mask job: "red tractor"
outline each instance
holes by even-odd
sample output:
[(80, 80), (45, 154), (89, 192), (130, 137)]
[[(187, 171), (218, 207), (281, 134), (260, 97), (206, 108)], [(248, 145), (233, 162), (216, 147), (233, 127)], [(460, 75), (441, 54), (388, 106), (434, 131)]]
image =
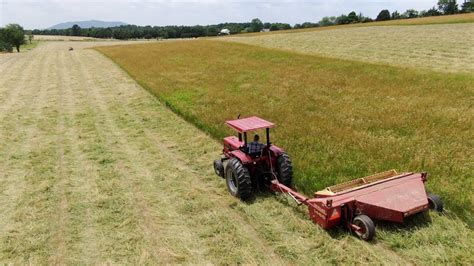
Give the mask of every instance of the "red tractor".
[[(232, 136), (224, 138), (223, 158), (214, 161), (214, 169), (216, 174), (226, 179), (228, 190), (232, 195), (244, 200), (250, 197), (254, 188), (267, 187), (273, 192), (289, 194), (299, 205), (303, 204), (307, 206), (310, 218), (326, 230), (341, 225), (354, 232), (362, 239), (369, 240), (375, 236), (375, 226), (373, 220), (381, 220), (402, 223), (409, 217), (432, 208), (438, 211), (443, 211), (443, 203), (440, 197), (426, 192), (424, 184), (427, 180), (427, 173), (399, 173), (394, 170), (383, 172), (332, 186), (315, 193), (312, 199), (299, 193), (291, 186), (293, 171), (290, 159), (283, 149), (271, 144), (269, 130), (275, 125), (258, 117), (250, 117), (225, 122), (226, 124), (238, 132), (238, 137)], [(264, 129), (266, 133), (266, 144), (256, 153), (250, 151), (246, 133)]]
[[(229, 191), (232, 195), (245, 200), (249, 198), (252, 194), (253, 189), (266, 184), (267, 186), (271, 184), (271, 180), (276, 179), (286, 186), (291, 187), (292, 183), (293, 170), (291, 161), (287, 153), (282, 149), (270, 143), (270, 128), (274, 127), (274, 124), (257, 117), (249, 117), (249, 118), (227, 121), (226, 124), (238, 132), (238, 137), (232, 136), (224, 138), (223, 158), (214, 161), (214, 169), (216, 174), (226, 179), (227, 186)], [(266, 143), (259, 152), (250, 152), (247, 133), (264, 129), (266, 134)]]

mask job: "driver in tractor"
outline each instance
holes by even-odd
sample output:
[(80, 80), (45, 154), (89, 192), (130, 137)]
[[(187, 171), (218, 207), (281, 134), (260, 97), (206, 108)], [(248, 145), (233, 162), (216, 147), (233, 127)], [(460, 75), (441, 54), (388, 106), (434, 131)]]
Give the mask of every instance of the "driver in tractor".
[(250, 155), (253, 156), (257, 156), (261, 155), (261, 153), (265, 145), (259, 142), (260, 137), (259, 136), (258, 134), (255, 134), (253, 142), (249, 143), (249, 147), (248, 145), (249, 150), (248, 150)]

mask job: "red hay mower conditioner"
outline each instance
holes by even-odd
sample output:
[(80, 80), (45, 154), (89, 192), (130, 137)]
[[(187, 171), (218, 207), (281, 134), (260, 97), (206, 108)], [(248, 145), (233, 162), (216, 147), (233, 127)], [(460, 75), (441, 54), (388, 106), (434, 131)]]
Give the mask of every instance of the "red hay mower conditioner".
[[(399, 223), (403, 223), (406, 218), (415, 214), (431, 209), (442, 211), (443, 204), (439, 196), (426, 193), (424, 183), (427, 179), (427, 173), (398, 173), (394, 170), (384, 172), (332, 186), (315, 193), (313, 198), (309, 198), (297, 192), (292, 186), (293, 169), (289, 156), (280, 148), (270, 143), (270, 128), (274, 127), (274, 124), (257, 117), (248, 118), (226, 121), (226, 124), (238, 132), (238, 137), (232, 136), (224, 138), (223, 158), (214, 161), (214, 169), (216, 174), (226, 179), (227, 187), (232, 195), (244, 200), (250, 197), (255, 189), (266, 188), (278, 193), (285, 193), (291, 196), (299, 205), (303, 204), (308, 207), (310, 218), (324, 229), (328, 229), (341, 225), (354, 232), (363, 240), (371, 240), (375, 234), (375, 226), (373, 220), (381, 220)], [(250, 153), (246, 133), (264, 129), (266, 133), (266, 143), (258, 153)]]

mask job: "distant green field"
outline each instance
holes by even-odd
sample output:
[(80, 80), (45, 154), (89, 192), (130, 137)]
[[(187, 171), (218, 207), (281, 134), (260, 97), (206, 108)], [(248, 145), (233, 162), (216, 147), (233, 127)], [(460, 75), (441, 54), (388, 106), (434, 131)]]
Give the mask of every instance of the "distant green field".
[(428, 188), (444, 197), (450, 210), (454, 210), (472, 223), (473, 197), (473, 120), (474, 76), (465, 74), (444, 74), (426, 71), (405, 70), (399, 68), (319, 57), (232, 43), (209, 41), (190, 41), (156, 44), (106, 47), (96, 48), (115, 61), (141, 84), (157, 95), (175, 111), (219, 139), (231, 133), (222, 122), (240, 115), (244, 116), (257, 115), (277, 123), (278, 127), (274, 132), (274, 143), (287, 149), (294, 161), (297, 187), (308, 194), (333, 184), (393, 168), (402, 171), (427, 171), (431, 174)]

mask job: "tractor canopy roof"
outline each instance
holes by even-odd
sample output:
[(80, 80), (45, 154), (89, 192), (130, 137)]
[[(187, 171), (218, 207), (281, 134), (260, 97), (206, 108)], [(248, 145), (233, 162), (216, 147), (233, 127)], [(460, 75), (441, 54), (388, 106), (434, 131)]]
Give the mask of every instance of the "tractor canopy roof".
[(241, 119), (233, 120), (226, 121), (226, 124), (237, 131), (241, 133), (249, 131), (252, 131), (267, 128), (271, 128), (275, 126), (275, 124), (255, 116), (246, 118)]

